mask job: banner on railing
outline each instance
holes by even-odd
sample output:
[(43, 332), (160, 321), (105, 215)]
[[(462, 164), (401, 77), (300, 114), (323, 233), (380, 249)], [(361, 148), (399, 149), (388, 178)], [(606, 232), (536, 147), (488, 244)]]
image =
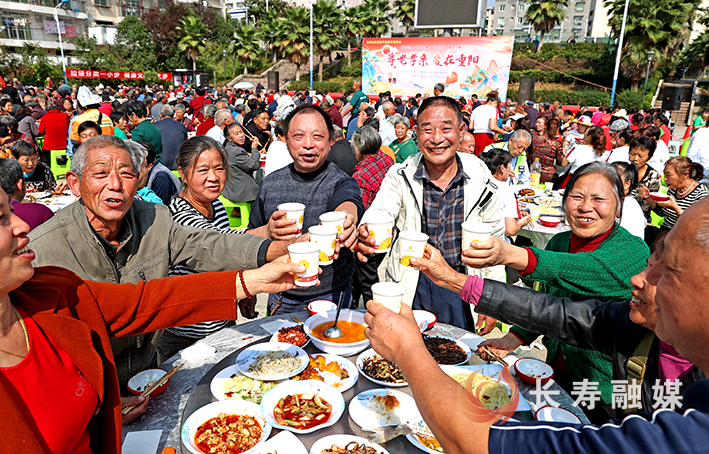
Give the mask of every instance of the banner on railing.
[[(140, 80), (144, 79), (144, 72), (122, 71), (104, 71), (94, 70), (72, 69), (67, 69), (67, 77), (74, 78), (89, 78), (112, 79), (136, 79)], [(162, 81), (172, 81), (172, 73), (170, 72), (165, 73), (159, 72), (157, 75), (158, 79)]]
[(362, 83), (364, 93), (376, 94), (388, 91), (395, 95), (413, 96), (418, 93), (432, 95), (434, 84), (441, 83), (445, 86), (444, 94), (453, 97), (463, 96), (467, 98), (476, 93), (481, 99), (490, 91), (497, 90), (501, 99), (505, 99), (507, 91), (514, 40), (514, 36), (502, 36), (498, 37), (432, 37), (410, 38), (364, 38), (362, 58)]

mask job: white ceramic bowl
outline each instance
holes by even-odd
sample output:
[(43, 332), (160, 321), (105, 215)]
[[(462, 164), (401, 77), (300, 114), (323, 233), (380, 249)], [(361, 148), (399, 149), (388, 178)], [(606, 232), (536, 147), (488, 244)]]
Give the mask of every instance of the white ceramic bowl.
[[(131, 378), (127, 384), (127, 388), (132, 394), (139, 395), (143, 393), (153, 383), (161, 379), (161, 378), (168, 373), (162, 369), (157, 368), (153, 369), (149, 369), (142, 371)], [(169, 377), (161, 386), (151, 393), (152, 398), (166, 389), (170, 381)]]
[(582, 422), (575, 414), (565, 409), (560, 407), (544, 406), (535, 413), (535, 420), (540, 421), (574, 423), (581, 424)]
[(183, 425), (181, 432), (182, 442), (192, 454), (204, 454), (196, 445), (194, 440), (197, 429), (206, 421), (217, 416), (222, 413), (250, 416), (256, 419), (259, 423), (263, 431), (259, 442), (253, 447), (242, 454), (254, 452), (269, 436), (272, 428), (266, 421), (262, 415), (259, 406), (254, 403), (241, 400), (227, 400), (210, 403), (200, 408), (190, 415)]
[(514, 367), (516, 373), (523, 381), (535, 385), (538, 378), (542, 384), (548, 382), (554, 375), (554, 371), (552, 367), (543, 361), (533, 358), (521, 358), (515, 362)]
[(413, 310), (413, 313), (418, 325), (422, 332), (426, 330), (430, 329), (434, 326), (437, 321), (437, 317), (432, 313), (428, 311), (422, 310)]
[(328, 311), (335, 310), (337, 309), (337, 305), (331, 301), (323, 300), (316, 300), (309, 303), (307, 307), (308, 311), (311, 315), (320, 314), (320, 313), (324, 314)]
[[(350, 356), (360, 352), (369, 347), (370, 343), (368, 339), (351, 343), (338, 343), (326, 341), (312, 335), (312, 329), (322, 323), (329, 321), (334, 321), (337, 311), (328, 311), (324, 314), (316, 314), (308, 318), (305, 322), (304, 329), (311, 339), (314, 346), (324, 352), (342, 356)], [(340, 315), (340, 320), (358, 323), (367, 326), (364, 321), (364, 313), (346, 309), (342, 309)]]
[[(316, 380), (298, 380), (284, 382), (264, 395), (261, 404), (261, 414), (271, 426), (280, 429), (290, 431), (297, 434), (303, 434), (310, 433), (335, 424), (343, 414), (345, 407), (345, 403), (341, 392), (323, 382)], [(330, 416), (327, 421), (322, 424), (306, 429), (297, 429), (292, 427), (279, 424), (274, 417), (273, 410), (278, 404), (281, 398), (298, 394), (317, 394), (332, 406), (332, 410)]]

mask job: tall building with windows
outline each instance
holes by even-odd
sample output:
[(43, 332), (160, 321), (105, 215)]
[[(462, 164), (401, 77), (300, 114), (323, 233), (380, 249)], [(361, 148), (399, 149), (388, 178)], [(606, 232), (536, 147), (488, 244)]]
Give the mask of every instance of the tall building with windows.
[[(565, 19), (549, 33), (544, 35), (544, 42), (566, 42), (571, 39), (581, 42), (592, 41), (601, 41), (607, 38), (610, 31), (608, 24), (607, 10), (603, 5), (603, 0), (571, 0), (567, 9)], [(535, 31), (533, 26), (525, 17), (528, 6), (528, 2), (524, 0), (496, 0), (493, 9), (491, 29), (494, 35), (514, 35), (517, 41), (531, 41), (539, 38), (539, 34)]]

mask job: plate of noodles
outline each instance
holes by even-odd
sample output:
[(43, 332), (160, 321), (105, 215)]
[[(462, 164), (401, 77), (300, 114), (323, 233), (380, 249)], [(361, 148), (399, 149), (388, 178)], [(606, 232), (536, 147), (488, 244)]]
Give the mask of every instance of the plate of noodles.
[[(506, 383), (502, 382), (498, 383), (503, 366), (498, 364), (491, 364), (487, 365), (447, 366), (441, 366), (442, 370), (448, 375), (463, 385), (470, 374), (476, 371), (479, 371), (475, 378), (474, 386), (486, 386), (491, 385), (490, 389), (485, 391), (485, 394), (489, 396), (487, 400), (482, 402), (487, 408), (492, 409), (497, 408), (510, 402), (510, 388)], [(520, 393), (518, 404), (516, 411), (532, 411), (529, 404)]]

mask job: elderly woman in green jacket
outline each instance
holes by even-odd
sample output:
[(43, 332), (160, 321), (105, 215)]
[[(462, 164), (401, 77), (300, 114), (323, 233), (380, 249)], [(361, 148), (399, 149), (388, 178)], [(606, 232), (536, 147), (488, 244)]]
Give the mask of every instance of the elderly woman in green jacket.
[[(477, 268), (502, 264), (507, 265), (519, 271), (520, 275), (541, 284), (541, 291), (562, 298), (581, 300), (593, 298), (601, 300), (630, 299), (632, 287), (629, 282), (632, 276), (641, 272), (649, 255), (649, 250), (643, 241), (632, 235), (616, 223), (622, 212), (623, 188), (622, 182), (613, 167), (603, 162), (594, 162), (580, 167), (572, 176), (564, 193), (563, 202), (566, 219), (572, 230), (555, 235), (547, 245), (546, 250), (517, 247), (494, 238), (484, 242), (474, 243), (463, 254), (463, 261), (469, 266)], [(555, 380), (570, 393), (574, 384), (586, 378), (591, 382), (597, 382), (604, 406), (585, 411), (593, 422), (605, 422), (610, 414), (612, 369), (610, 357), (602, 353), (570, 346), (566, 344), (546, 339), (547, 361), (555, 370)], [(519, 346), (531, 343), (540, 334), (514, 326), (509, 333), (500, 339), (487, 341), (487, 345), (502, 354), (515, 350)]]

